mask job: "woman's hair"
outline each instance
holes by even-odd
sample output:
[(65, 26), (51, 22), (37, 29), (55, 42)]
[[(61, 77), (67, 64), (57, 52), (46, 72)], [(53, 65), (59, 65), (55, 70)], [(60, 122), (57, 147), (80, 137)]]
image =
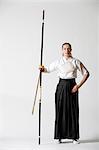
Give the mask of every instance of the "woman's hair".
[(62, 50), (64, 45), (69, 45), (70, 49), (72, 49), (71, 44), (67, 42), (66, 42), (62, 44)]

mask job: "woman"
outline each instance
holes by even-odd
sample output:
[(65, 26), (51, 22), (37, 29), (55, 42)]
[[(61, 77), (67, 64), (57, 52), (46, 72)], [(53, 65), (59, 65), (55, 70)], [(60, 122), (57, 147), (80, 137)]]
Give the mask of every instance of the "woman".
[[(54, 139), (59, 139), (59, 143), (61, 143), (61, 139), (73, 139), (73, 142), (74, 144), (79, 143), (79, 109), (78, 96), (78, 92), (79, 88), (83, 85), (89, 76), (89, 72), (88, 71), (81, 61), (73, 57), (72, 56), (71, 52), (72, 52), (71, 44), (69, 43), (64, 43), (62, 46), (62, 58), (50, 64), (50, 66), (45, 68), (44, 66), (40, 66), (40, 71), (44, 72), (48, 72), (48, 73), (53, 71), (56, 70), (58, 71), (59, 82), (56, 89), (55, 96), (55, 128)], [(81, 81), (77, 84), (75, 80), (77, 77), (77, 71), (78, 69), (81, 73), (83, 77)]]

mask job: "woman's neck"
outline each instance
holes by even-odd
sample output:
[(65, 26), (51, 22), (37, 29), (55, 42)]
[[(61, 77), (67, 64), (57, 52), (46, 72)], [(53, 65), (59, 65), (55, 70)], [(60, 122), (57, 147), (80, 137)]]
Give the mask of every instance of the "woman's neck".
[(62, 56), (67, 60), (69, 59), (72, 58), (71, 54), (70, 56)]

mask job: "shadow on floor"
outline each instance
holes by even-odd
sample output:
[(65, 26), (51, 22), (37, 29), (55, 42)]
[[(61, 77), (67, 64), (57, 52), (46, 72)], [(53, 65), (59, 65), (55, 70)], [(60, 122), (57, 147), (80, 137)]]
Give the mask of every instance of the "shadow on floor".
[(85, 140), (80, 140), (80, 143), (99, 143), (99, 139), (87, 139)]

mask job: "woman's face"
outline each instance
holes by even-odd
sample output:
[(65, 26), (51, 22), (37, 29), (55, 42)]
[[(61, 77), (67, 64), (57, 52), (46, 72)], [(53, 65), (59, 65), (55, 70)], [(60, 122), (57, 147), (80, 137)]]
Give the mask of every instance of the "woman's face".
[(69, 45), (67, 44), (65, 44), (62, 49), (62, 52), (63, 56), (68, 56), (66, 57), (71, 56), (71, 50)]

